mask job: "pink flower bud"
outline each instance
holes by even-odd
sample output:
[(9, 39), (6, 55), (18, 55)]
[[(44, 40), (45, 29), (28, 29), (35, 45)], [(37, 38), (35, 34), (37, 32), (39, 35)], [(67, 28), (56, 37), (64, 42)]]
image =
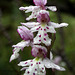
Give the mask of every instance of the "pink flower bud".
[(19, 26), (17, 30), (21, 38), (26, 41), (28, 40), (32, 40), (33, 38), (33, 33), (31, 33), (31, 31), (27, 28), (24, 26)]
[(38, 6), (42, 6), (46, 5), (47, 1), (48, 0), (33, 0), (34, 4)]

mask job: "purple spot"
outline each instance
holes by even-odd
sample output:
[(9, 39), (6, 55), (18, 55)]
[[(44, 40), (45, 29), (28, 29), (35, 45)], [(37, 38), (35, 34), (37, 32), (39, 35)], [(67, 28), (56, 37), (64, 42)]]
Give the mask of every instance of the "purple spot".
[(46, 41), (46, 38), (43, 39)]
[(41, 28), (41, 26), (38, 27)]
[(31, 72), (28, 71), (27, 73), (29, 74)]
[(39, 30), (39, 28), (35, 29), (38, 30)]
[(44, 68), (41, 69), (44, 70)]
[(32, 74), (35, 75), (35, 73)]
[(41, 29), (42, 31), (42, 28)]
[(41, 62), (38, 63), (41, 64)]
[(48, 29), (49, 29), (49, 27), (45, 27)]
[(41, 35), (38, 36), (41, 37)]
[(43, 30), (46, 31), (46, 29)]
[(28, 62), (25, 62), (26, 65)]
[(30, 65), (33, 66), (33, 64)]
[(34, 70), (37, 71), (37, 69)]
[(47, 36), (47, 33), (44, 33), (44, 36)]
[(41, 42), (41, 40), (38, 41)]

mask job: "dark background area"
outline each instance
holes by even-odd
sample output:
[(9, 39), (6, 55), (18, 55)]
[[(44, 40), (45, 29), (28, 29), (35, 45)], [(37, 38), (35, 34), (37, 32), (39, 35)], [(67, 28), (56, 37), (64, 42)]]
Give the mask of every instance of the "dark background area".
[[(20, 5), (21, 6), (25, 6), (34, 5), (32, 0), (0, 0), (0, 75), (21, 75), (25, 72), (21, 72), (20, 69), (22, 67), (18, 67), (17, 64), (18, 64), (20, 59), (25, 60), (33, 58), (31, 55), (31, 48), (24, 48), (24, 51), (22, 52), (20, 52), (20, 57), (22, 58), (14, 60), (10, 64), (9, 60), (12, 53), (13, 48), (12, 47), (13, 44), (16, 44), (22, 40), (18, 34), (16, 30), (17, 30), (17, 26), (20, 26), (20, 22), (26, 22), (25, 18), (30, 14), (28, 13), (29, 14), (24, 14), (24, 12), (19, 10)], [(60, 23), (61, 22), (65, 22), (69, 24), (70, 25), (66, 28), (56, 29), (57, 30), (55, 43), (53, 47), (53, 53), (56, 57), (57, 55), (61, 56), (62, 60), (66, 65), (65, 64), (66, 71), (64, 72), (56, 71), (55, 75), (74, 75), (75, 73), (75, 55), (74, 57), (75, 53), (75, 0), (48, 0), (48, 2), (46, 6), (50, 6), (53, 5), (57, 6), (58, 9), (57, 12), (54, 12), (50, 11), (50, 15), (51, 21), (58, 23), (58, 22)]]

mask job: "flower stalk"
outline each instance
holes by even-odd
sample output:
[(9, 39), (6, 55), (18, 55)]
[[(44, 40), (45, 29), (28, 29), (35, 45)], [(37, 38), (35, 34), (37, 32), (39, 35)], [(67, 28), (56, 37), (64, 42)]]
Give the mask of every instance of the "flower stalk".
[[(31, 52), (31, 53), (34, 58), (35, 59), (31, 59), (26, 61), (21, 61), (18, 65), (18, 66), (22, 66), (21, 72), (23, 70), (25, 71), (24, 75), (46, 75), (47, 73), (46, 74), (46, 69), (49, 70), (49, 69), (53, 70), (54, 69), (62, 71), (66, 71), (65, 70), (64, 68), (59, 66), (53, 62), (53, 55), (51, 51), (55, 41), (56, 37), (56, 32), (55, 28), (66, 27), (69, 25), (66, 23), (62, 23), (58, 24), (58, 23), (51, 22), (49, 14), (49, 11), (46, 10), (48, 9), (52, 11), (56, 11), (58, 9), (54, 6), (49, 6), (51, 7), (45, 6), (47, 4), (47, 0), (33, 0), (33, 1), (35, 5), (35, 6), (24, 7), (20, 7), (19, 9), (25, 11), (25, 13), (32, 12), (30, 16), (25, 19), (28, 20), (28, 21), (34, 18), (35, 20), (36, 18), (37, 22), (32, 22), (22, 23), (21, 21), (21, 25), (23, 26), (18, 26), (18, 27), (17, 31), (22, 39), (22, 41), (17, 44), (12, 46), (13, 48), (14, 46), (13, 53), (10, 58), (10, 63), (13, 60), (18, 58), (19, 56), (19, 51), (22, 50), (23, 52), (24, 47), (26, 47), (27, 45), (27, 47), (31, 46), (32, 47)], [(37, 33), (36, 34), (36, 35), (33, 34)]]

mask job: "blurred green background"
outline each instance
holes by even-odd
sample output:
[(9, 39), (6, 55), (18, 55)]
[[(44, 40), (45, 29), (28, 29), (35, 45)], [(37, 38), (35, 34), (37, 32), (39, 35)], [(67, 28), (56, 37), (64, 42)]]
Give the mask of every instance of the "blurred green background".
[[(18, 67), (17, 64), (20, 62), (18, 62), (20, 59), (25, 60), (33, 58), (31, 55), (31, 48), (24, 48), (24, 51), (20, 53), (21, 58), (15, 60), (10, 63), (9, 60), (12, 53), (13, 47), (12, 49), (12, 45), (17, 43), (21, 41), (22, 40), (18, 34), (16, 30), (17, 30), (17, 26), (20, 26), (20, 22), (26, 22), (25, 18), (30, 14), (24, 14), (24, 12), (19, 10), (20, 5), (21, 6), (25, 6), (34, 5), (32, 1), (33, 0), (0, 0), (0, 75), (21, 75), (25, 72), (21, 72), (20, 69), (22, 67)], [(62, 22), (65, 22), (69, 24), (69, 26), (68, 27), (63, 29), (64, 33), (64, 38), (65, 52), (66, 56), (71, 63), (73, 68), (75, 67), (75, 57), (74, 59), (75, 51), (75, 0), (48, 0), (47, 6), (52, 5), (56, 5), (60, 11), (61, 19), (62, 17)], [(59, 29), (57, 29), (56, 40), (54, 45), (53, 48), (55, 50), (59, 48), (61, 48), (61, 43), (60, 45), (61, 39), (59, 32)], [(57, 17), (57, 12), (51, 12), (50, 10), (50, 15), (51, 21), (59, 23), (58, 22), (60, 21), (58, 19), (59, 13)], [(67, 66), (65, 66), (66, 70), (65, 72), (61, 72), (57, 71), (56, 75), (73, 75), (75, 73), (73, 70), (73, 73), (69, 70)]]

